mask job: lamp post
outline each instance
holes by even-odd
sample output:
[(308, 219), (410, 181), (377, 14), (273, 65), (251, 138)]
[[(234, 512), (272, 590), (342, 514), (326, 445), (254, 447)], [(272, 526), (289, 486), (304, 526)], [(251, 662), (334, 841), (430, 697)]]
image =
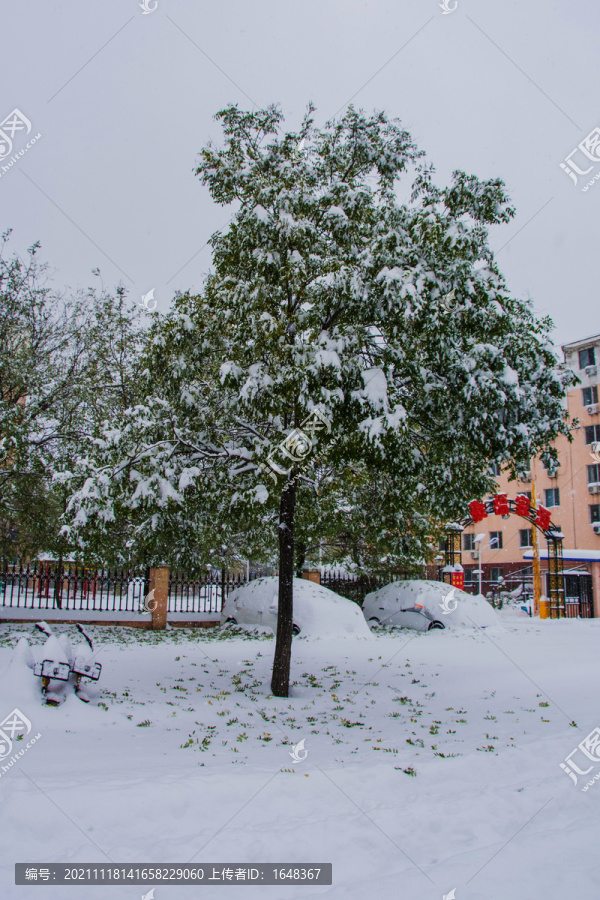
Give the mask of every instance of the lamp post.
[(482, 543), (485, 538), (485, 533), (478, 533), (475, 537), (473, 542), (478, 545), (478, 568), (479, 590), (479, 594), (482, 595), (482, 579), (481, 556), (481, 547)]

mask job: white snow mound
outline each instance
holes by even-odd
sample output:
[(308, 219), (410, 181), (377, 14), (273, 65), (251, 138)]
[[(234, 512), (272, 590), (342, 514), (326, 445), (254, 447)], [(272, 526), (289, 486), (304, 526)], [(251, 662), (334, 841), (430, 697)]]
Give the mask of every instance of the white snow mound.
[[(393, 582), (365, 596), (365, 607), (382, 607), (391, 614), (397, 609), (408, 609), (418, 603), (451, 631), (454, 627), (501, 627), (497, 613), (482, 595), (471, 595), (457, 588), (452, 589), (447, 583), (431, 580), (416, 579)], [(448, 599), (444, 606), (444, 598)]]
[[(326, 588), (302, 578), (293, 578), (293, 620), (303, 637), (318, 638), (358, 638), (366, 640), (374, 639), (358, 605)], [(276, 632), (278, 601), (278, 577), (265, 577), (253, 581), (231, 592), (224, 603), (221, 618), (222, 623), (234, 618), (239, 625), (266, 626)]]

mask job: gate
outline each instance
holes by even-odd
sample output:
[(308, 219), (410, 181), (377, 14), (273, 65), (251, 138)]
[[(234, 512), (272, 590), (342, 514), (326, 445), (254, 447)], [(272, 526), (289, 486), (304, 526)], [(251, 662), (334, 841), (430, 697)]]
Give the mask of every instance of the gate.
[(547, 595), (549, 599), (549, 611), (552, 618), (566, 617), (562, 542), (564, 537), (557, 526), (552, 523), (550, 510), (542, 505), (533, 506), (529, 497), (525, 494), (518, 495), (516, 500), (509, 499), (506, 493), (499, 493), (486, 500), (474, 500), (468, 503), (469, 514), (458, 521), (447, 526), (445, 550), (445, 566), (443, 571), (450, 572), (461, 559), (460, 534), (466, 526), (481, 522), (490, 515), (501, 515), (504, 519), (514, 513), (528, 521), (546, 536), (548, 547), (548, 564)]
[(572, 618), (593, 618), (593, 592), (591, 575), (587, 573), (566, 573), (564, 577), (565, 583), (565, 602), (566, 616)]

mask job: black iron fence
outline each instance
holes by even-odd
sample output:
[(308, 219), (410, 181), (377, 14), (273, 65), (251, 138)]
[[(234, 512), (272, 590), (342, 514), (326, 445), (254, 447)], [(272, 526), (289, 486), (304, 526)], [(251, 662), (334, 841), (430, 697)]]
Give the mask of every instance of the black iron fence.
[(333, 572), (326, 572), (321, 577), (321, 585), (336, 593), (349, 599), (361, 606), (367, 594), (380, 588), (393, 581), (409, 578), (409, 575), (388, 577), (382, 576), (358, 576)]
[[(149, 570), (97, 569), (66, 563), (61, 566), (56, 562), (36, 562), (26, 564), (4, 565), (0, 570), (0, 609), (18, 609), (98, 612), (145, 613), (144, 602), (149, 590)], [(176, 572), (169, 572), (168, 612), (176, 614), (220, 614), (223, 597), (247, 581), (246, 574), (213, 571), (195, 578)], [(250, 580), (260, 576), (253, 571), (248, 574)]]
[(28, 564), (4, 565), (0, 571), (0, 608), (102, 612), (140, 612), (147, 592), (147, 573), (138, 571), (97, 569), (71, 564), (62, 565), (38, 561)]
[(254, 572), (250, 572), (248, 579), (245, 574), (235, 574), (224, 572), (204, 575), (196, 578), (190, 578), (183, 573), (170, 572), (169, 578), (168, 607), (168, 613), (220, 613), (223, 601), (234, 589), (261, 576)]
[[(145, 613), (144, 602), (148, 594), (150, 570), (102, 569), (67, 563), (37, 561), (26, 564), (5, 565), (0, 570), (0, 610), (16, 609), (120, 613)], [(175, 571), (169, 572), (168, 614), (220, 614), (223, 600), (236, 588), (261, 576), (261, 572), (237, 573), (213, 571), (194, 577)], [(321, 585), (361, 605), (367, 594), (397, 578), (357, 576), (333, 571), (321, 575)]]

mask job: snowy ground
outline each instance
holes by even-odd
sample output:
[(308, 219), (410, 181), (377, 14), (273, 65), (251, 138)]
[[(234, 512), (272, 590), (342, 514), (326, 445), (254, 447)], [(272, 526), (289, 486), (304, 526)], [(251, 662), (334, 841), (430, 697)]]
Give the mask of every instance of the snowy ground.
[[(560, 768), (561, 761), (599, 724), (600, 620), (541, 622), (506, 614), (497, 629), (424, 633), (380, 630), (375, 641), (294, 639), (292, 698), (283, 701), (268, 695), (274, 638), (215, 631), (171, 629), (162, 633), (90, 626), (90, 634), (106, 646), (98, 658), (104, 668), (96, 702), (86, 706), (73, 695), (58, 709), (40, 705), (39, 679), (6, 674), (13, 646), (32, 626), (0, 624), (0, 719), (18, 705), (42, 736), (0, 779), (3, 836), (0, 863), (0, 898), (40, 897), (40, 885), (14, 886), (14, 862), (80, 862), (333, 863), (333, 886), (244, 887), (157, 886), (155, 900), (214, 896), (291, 898), (310, 897), (439, 900), (454, 889), (456, 900), (545, 900), (600, 897), (600, 860), (597, 853), (600, 781), (583, 793)], [(149, 886), (43, 887), (42, 898), (140, 898)], [(308, 755), (296, 764), (288, 754), (302, 740)]]

